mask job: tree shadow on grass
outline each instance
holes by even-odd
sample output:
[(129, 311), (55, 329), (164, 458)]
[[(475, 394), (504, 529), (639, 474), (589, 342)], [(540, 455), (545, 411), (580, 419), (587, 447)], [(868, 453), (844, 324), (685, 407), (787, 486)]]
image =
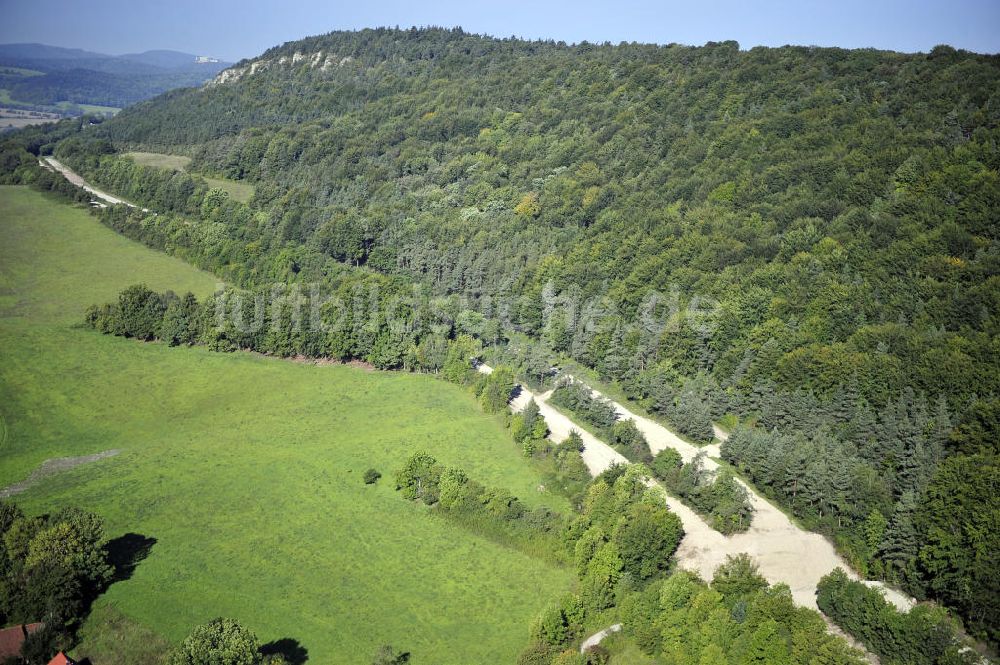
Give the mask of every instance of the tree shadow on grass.
[(260, 647), (260, 653), (265, 656), (280, 654), (291, 665), (304, 665), (308, 660), (308, 651), (298, 640), (291, 638), (282, 638), (265, 644)]
[(130, 578), (138, 564), (148, 556), (153, 546), (158, 541), (154, 538), (134, 533), (128, 533), (107, 542), (108, 561), (114, 568), (112, 582), (120, 582)]

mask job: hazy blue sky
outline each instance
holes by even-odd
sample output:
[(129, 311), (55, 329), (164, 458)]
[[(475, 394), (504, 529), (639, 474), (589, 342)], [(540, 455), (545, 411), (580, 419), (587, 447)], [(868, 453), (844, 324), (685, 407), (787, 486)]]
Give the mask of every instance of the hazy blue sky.
[(516, 0), (448, 0), (436, 2), (413, 0), (286, 0), (282, 2), (257, 2), (250, 0), (0, 0), (0, 42), (38, 42), (118, 54), (162, 47), (234, 60), (253, 56), (272, 45), (333, 30), (390, 25), (460, 25), (470, 31), (502, 36), (544, 37), (570, 41), (633, 41), (696, 44), (735, 38), (743, 46), (797, 44), (884, 48), (905, 51), (926, 51), (940, 42), (979, 52), (1000, 53), (1000, 0), (793, 0), (756, 2), (752, 0), (566, 0), (555, 2)]

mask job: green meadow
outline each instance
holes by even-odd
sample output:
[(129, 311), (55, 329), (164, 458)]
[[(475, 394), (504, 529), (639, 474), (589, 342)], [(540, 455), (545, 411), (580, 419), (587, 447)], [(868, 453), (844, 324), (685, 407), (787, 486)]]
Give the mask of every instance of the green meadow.
[[(116, 235), (83, 211), (24, 188), (0, 187), (0, 402), (6, 434), (0, 453), (0, 487), (21, 480), (45, 459), (120, 449), (120, 455), (52, 476), (16, 498), (30, 514), (76, 505), (104, 516), (111, 538), (133, 533), (156, 541), (129, 579), (114, 584), (97, 602), (75, 655), (92, 657), (94, 665), (152, 661), (158, 644), (177, 643), (196, 624), (220, 615), (238, 618), (265, 642), (288, 638), (308, 649), (310, 663), (367, 663), (380, 643), (413, 653), (413, 663), (510, 663), (528, 640), (527, 628), (543, 606), (570, 587), (572, 574), (475, 535), (398, 496), (390, 477), (412, 451), (423, 449), (485, 483), (507, 487), (530, 504), (567, 510), (561, 498), (538, 492), (542, 477), (520, 454), (498, 419), (483, 414), (470, 393), (428, 376), (296, 363), (246, 354), (218, 354), (199, 348), (174, 348), (101, 335), (78, 326), (87, 305), (112, 299), (121, 288), (141, 280), (153, 288), (208, 295), (216, 278)], [(376, 485), (365, 486), (360, 476), (370, 466), (384, 474)]]
[[(132, 152), (124, 154), (140, 165), (177, 171), (185, 171), (191, 162), (191, 158), (186, 156), (146, 152)], [(227, 192), (233, 199), (243, 202), (249, 201), (255, 191), (253, 185), (241, 181), (224, 178), (211, 177), (203, 174), (198, 174), (207, 182), (210, 187), (217, 187)]]

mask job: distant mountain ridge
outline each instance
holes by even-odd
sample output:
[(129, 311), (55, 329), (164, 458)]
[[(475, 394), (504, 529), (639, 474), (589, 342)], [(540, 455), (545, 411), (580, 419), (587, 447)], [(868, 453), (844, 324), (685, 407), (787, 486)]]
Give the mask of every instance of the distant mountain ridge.
[(105, 66), (92, 66), (91, 68), (107, 71), (107, 62), (132, 63), (138, 65), (170, 70), (202, 68), (210, 65), (220, 69), (224, 68), (230, 64), (214, 58), (203, 60), (206, 56), (165, 49), (155, 49), (142, 52), (119, 55), (111, 55), (72, 48), (57, 47), (36, 43), (17, 43), (13, 44), (0, 44), (0, 63), (10, 66), (22, 66), (16, 63), (30, 62), (44, 67), (43, 71), (54, 69), (79, 68), (83, 62), (91, 65), (104, 62)]
[(123, 107), (154, 96), (173, 88), (197, 86), (216, 75), (231, 64), (214, 58), (169, 50), (154, 50), (118, 56), (35, 43), (0, 44), (0, 67), (11, 67), (38, 72), (42, 76), (5, 72), (0, 75), (0, 88), (7, 90), (11, 99), (26, 105), (50, 105), (62, 102), (118, 107)]

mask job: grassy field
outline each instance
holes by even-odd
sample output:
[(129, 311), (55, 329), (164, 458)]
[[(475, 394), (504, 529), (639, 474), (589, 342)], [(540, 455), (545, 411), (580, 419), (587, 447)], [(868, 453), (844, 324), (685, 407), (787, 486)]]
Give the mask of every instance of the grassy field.
[(10, 66), (0, 66), (0, 75), (28, 77), (39, 76), (44, 75), (44, 72), (29, 69)]
[[(33, 104), (29, 102), (25, 102), (12, 98), (9, 90), (0, 88), (0, 104), (26, 104), (35, 108), (42, 109), (56, 113), (61, 113), (77, 107), (85, 113), (113, 115), (122, 109), (116, 107), (105, 106), (86, 104), (79, 104), (67, 101), (63, 101), (48, 105)], [(30, 72), (32, 70), (22, 70)]]
[[(111, 299), (122, 286), (142, 280), (154, 287), (208, 294), (216, 282), (211, 276), (116, 236), (84, 212), (20, 188), (0, 188), (0, 222), (6, 242), (0, 246), (0, 402), (8, 433), (0, 453), (0, 486), (20, 479), (45, 458), (120, 448), (121, 455), (69, 471), (20, 495), (18, 501), (34, 514), (73, 504), (103, 515), (113, 538), (131, 532), (156, 541), (131, 578), (116, 584), (97, 603), (76, 654), (92, 656), (94, 664), (144, 662), (160, 638), (176, 643), (196, 624), (222, 614), (238, 618), (266, 641), (293, 638), (309, 651), (311, 663), (366, 663), (381, 642), (412, 652), (414, 663), (510, 662), (526, 641), (531, 618), (572, 583), (570, 570), (548, 566), (463, 530), (396, 495), (390, 477), (412, 451), (422, 449), (488, 483), (507, 487), (530, 503), (566, 510), (564, 500), (536, 491), (541, 477), (520, 455), (497, 419), (483, 415), (471, 396), (459, 388), (425, 376), (370, 372), (350, 367), (304, 365), (246, 354), (220, 354), (103, 336), (75, 325), (89, 303)], [(375, 486), (364, 486), (360, 475), (371, 466), (386, 476)]]
[[(186, 170), (191, 161), (190, 157), (160, 153), (140, 152), (130, 152), (125, 155), (140, 164), (153, 167), (174, 170)], [(249, 201), (255, 191), (253, 185), (243, 182), (229, 179), (209, 177), (203, 174), (198, 174), (212, 187), (218, 187), (227, 192), (233, 199), (243, 202)]]
[(187, 169), (191, 161), (190, 157), (179, 155), (172, 155), (160, 153), (138, 152), (131, 152), (124, 155), (137, 163), (151, 167), (182, 171)]
[(55, 107), (64, 110), (68, 110), (74, 108), (79, 108), (85, 113), (113, 115), (120, 111), (121, 107), (117, 107), (80, 103), (76, 103), (68, 101), (60, 101), (55, 104)]

